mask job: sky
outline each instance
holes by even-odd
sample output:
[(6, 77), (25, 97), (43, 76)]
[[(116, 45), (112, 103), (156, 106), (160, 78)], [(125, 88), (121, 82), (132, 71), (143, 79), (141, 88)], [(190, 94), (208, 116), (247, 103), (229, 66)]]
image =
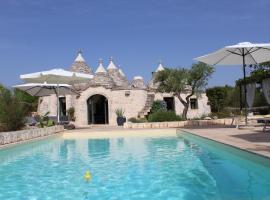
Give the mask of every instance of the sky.
[[(69, 69), (75, 58), (78, 50), (81, 49), (86, 62), (95, 70), (101, 57), (104, 61), (104, 66), (108, 65), (109, 57), (113, 56), (115, 64), (120, 66), (129, 79), (140, 74), (147, 82), (151, 77), (151, 72), (155, 70), (160, 59), (166, 67), (182, 67), (189, 68), (195, 62), (194, 58), (214, 51), (224, 46), (247, 41), (258, 43), (270, 42), (270, 11), (270, 0), (264, 0), (166, 0), (62, 0), (0, 0), (0, 82), (8, 87), (22, 82), (19, 78), (20, 74), (29, 73), (57, 68)], [(209, 87), (226, 85), (234, 85), (235, 81), (243, 76), (240, 66), (217, 66), (209, 82)]]

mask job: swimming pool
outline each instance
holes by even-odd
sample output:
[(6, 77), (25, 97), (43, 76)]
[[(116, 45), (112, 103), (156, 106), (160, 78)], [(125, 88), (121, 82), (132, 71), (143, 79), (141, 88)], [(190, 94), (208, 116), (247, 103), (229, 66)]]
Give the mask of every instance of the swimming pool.
[[(132, 199), (192, 199), (196, 200), (205, 199), (270, 199), (270, 175), (269, 160), (230, 148), (229, 151), (221, 145), (198, 138), (186, 135), (182, 137), (161, 137), (157, 138), (145, 137), (130, 137), (103, 139), (65, 139), (58, 137), (16, 146), (8, 149), (0, 149), (0, 199), (19, 200), (63, 200), (68, 199), (72, 200), (89, 199), (121, 199), (125, 200)], [(91, 181), (85, 182), (83, 177), (87, 169), (91, 171), (92, 177)], [(256, 162), (257, 157), (259, 162)]]

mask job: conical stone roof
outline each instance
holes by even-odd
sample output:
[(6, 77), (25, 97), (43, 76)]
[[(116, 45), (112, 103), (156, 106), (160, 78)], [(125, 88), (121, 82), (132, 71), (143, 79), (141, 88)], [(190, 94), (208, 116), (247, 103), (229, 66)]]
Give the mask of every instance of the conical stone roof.
[(109, 73), (97, 73), (91, 81), (90, 79), (89, 86), (95, 87), (102, 86), (106, 88), (111, 88), (115, 87), (115, 84), (113, 80), (108, 74)]
[(153, 71), (152, 78), (149, 83), (148, 85), (150, 89), (157, 89), (158, 85), (158, 83), (154, 83), (155, 76), (157, 72), (165, 70), (165, 69), (161, 61), (160, 61), (157, 68), (156, 69), (154, 73)]
[(109, 64), (107, 68), (108, 71), (115, 70), (117, 70), (117, 68), (114, 63), (113, 60), (112, 56), (111, 58), (110, 56), (109, 63)]
[(77, 56), (72, 65), (70, 69), (70, 71), (75, 72), (83, 73), (88, 74), (93, 74), (93, 72), (91, 68), (86, 64), (85, 60), (82, 55), (82, 53), (83, 52), (79, 51)]
[(128, 87), (129, 86), (129, 82), (125, 75), (123, 71), (119, 68), (118, 72), (120, 76), (119, 77), (119, 85), (123, 87)]
[(163, 71), (165, 68), (163, 66), (162, 62), (160, 61), (158, 66), (155, 72)]
[(103, 60), (101, 59), (100, 58), (98, 67), (95, 73), (97, 74), (98, 73), (106, 73), (107, 72), (103, 65)]
[(144, 89), (146, 88), (146, 86), (144, 82), (143, 77), (139, 76), (135, 76), (132, 81), (131, 84), (133, 88)]
[(106, 88), (111, 88), (115, 87), (115, 84), (113, 80), (109, 75), (105, 68), (103, 66), (103, 62), (101, 58), (99, 61), (99, 64), (94, 76), (94, 78), (89, 82), (88, 87), (95, 87), (102, 86)]
[(111, 57), (109, 61), (109, 64), (107, 68), (107, 71), (109, 75), (113, 80), (114, 82), (116, 87), (128, 87), (128, 81), (125, 76), (123, 72), (118, 69), (114, 63), (112, 57)]
[(122, 77), (126, 77), (123, 71), (119, 68), (119, 72)]

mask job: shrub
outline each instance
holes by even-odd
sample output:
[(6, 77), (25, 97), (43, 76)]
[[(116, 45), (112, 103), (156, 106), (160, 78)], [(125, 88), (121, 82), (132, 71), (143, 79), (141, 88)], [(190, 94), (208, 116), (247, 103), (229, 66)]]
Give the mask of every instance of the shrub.
[(210, 115), (202, 114), (203, 115), (196, 117), (190, 119), (193, 120), (203, 120), (207, 117), (211, 117), (210, 118), (212, 117)]
[(38, 101), (39, 97), (33, 96), (32, 96), (29, 94), (23, 91), (18, 89), (14, 89), (14, 95), (19, 99), (20, 99), (21, 102), (25, 108), (25, 109), (28, 113), (35, 112), (37, 111), (38, 103)]
[(49, 112), (46, 112), (48, 113), (44, 113), (46, 114), (41, 116), (40, 115), (36, 115), (35, 118), (37, 122), (38, 120), (38, 122), (37, 126), (41, 128), (48, 127), (56, 125), (55, 124), (53, 120), (49, 119)]
[(27, 115), (27, 111), (24, 106), (24, 105), (19, 97), (18, 97), (13, 93), (9, 90), (2, 86), (0, 88), (0, 118), (1, 130), (4, 131), (15, 131), (21, 129), (25, 124), (25, 118)]
[(167, 111), (167, 106), (165, 101), (156, 100), (158, 101), (154, 101), (152, 106), (151, 109), (151, 113), (153, 113), (161, 111)]
[(215, 117), (220, 118), (225, 118), (232, 117), (232, 113), (226, 110), (225, 110), (221, 112), (217, 112), (211, 113), (210, 117), (215, 118)]
[(159, 111), (154, 113), (153, 113), (149, 115), (148, 120), (150, 122), (156, 122), (173, 121), (180, 121), (182, 120), (181, 116), (175, 114), (175, 112), (169, 111)]
[(124, 111), (125, 113), (124, 109), (120, 108), (117, 108), (115, 111), (115, 112), (118, 118), (119, 117), (124, 117)]
[(49, 119), (47, 123), (47, 127), (50, 127), (55, 125), (54, 121), (50, 119)]
[(147, 122), (147, 119), (145, 118), (133, 118), (135, 117), (131, 118), (127, 121), (134, 123), (143, 123)]
[(48, 120), (49, 120), (48, 114), (50, 113), (48, 112), (44, 115), (35, 115), (35, 118), (38, 123), (37, 122), (37, 126), (41, 128), (45, 127), (45, 125), (46, 125)]
[(67, 111), (68, 117), (70, 121), (75, 121), (75, 114), (74, 116), (75, 112), (75, 108), (74, 107), (70, 107)]

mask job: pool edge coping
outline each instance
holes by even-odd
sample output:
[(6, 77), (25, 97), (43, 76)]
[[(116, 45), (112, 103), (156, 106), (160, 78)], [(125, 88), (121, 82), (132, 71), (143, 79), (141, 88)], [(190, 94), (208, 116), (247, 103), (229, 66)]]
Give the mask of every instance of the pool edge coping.
[(265, 155), (255, 151), (253, 151), (243, 148), (240, 147), (232, 144), (222, 142), (222, 141), (215, 140), (215, 139), (200, 135), (201, 134), (195, 134), (197, 133), (187, 131), (182, 129), (176, 129), (176, 136), (177, 134), (178, 136), (177, 131), (181, 131), (195, 136), (200, 137), (204, 139), (219, 143), (227, 146), (230, 147), (240, 150), (245, 152), (250, 153), (254, 155), (260, 156), (269, 160), (270, 160), (270, 155)]

